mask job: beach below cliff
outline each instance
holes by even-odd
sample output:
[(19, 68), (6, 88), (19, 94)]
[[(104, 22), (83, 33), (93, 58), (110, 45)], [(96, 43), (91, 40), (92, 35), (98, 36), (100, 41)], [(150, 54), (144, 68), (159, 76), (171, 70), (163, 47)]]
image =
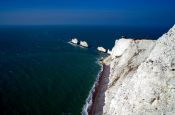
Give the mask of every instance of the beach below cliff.
[(95, 86), (94, 91), (92, 95), (92, 104), (88, 109), (88, 114), (91, 115), (99, 115), (103, 113), (103, 108), (105, 100), (105, 92), (107, 89), (109, 80), (110, 68), (109, 64), (108, 63), (108, 58), (109, 57), (105, 58), (101, 64), (102, 64), (102, 70), (99, 74), (98, 78), (99, 78)]

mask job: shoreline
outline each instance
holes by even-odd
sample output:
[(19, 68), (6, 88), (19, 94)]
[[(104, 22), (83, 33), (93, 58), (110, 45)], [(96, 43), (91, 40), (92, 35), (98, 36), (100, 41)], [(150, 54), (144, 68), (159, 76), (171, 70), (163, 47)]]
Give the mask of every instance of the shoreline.
[(88, 107), (87, 111), (88, 115), (93, 115), (99, 113), (97, 114), (102, 114), (103, 110), (104, 103), (105, 99), (105, 94), (104, 94), (107, 88), (108, 82), (109, 80), (108, 79), (110, 71), (108, 70), (110, 70), (110, 66), (104, 63), (100, 65), (102, 65), (102, 70), (99, 74), (98, 76), (98, 80), (95, 85), (94, 90), (92, 93), (92, 98), (91, 102), (92, 101), (90, 106)]
[(89, 90), (89, 94), (86, 100), (86, 102), (83, 107), (82, 110), (81, 114), (84, 115), (93, 115), (99, 113), (97, 114), (102, 114), (103, 110), (103, 108), (105, 100), (105, 92), (107, 89), (109, 81), (110, 68), (111, 56), (108, 56), (103, 59), (104, 60), (99, 60), (98, 64), (101, 66), (101, 70), (100, 70), (94, 83), (90, 91)]

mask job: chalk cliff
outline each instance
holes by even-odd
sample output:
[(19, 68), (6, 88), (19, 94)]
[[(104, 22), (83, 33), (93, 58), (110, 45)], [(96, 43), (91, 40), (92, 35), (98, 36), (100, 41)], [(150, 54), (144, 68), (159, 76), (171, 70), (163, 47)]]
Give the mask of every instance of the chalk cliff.
[(125, 39), (123, 38), (116, 41), (115, 45), (112, 50), (111, 57), (112, 59), (110, 63), (110, 71), (108, 87), (105, 93), (105, 104), (103, 108), (103, 114), (106, 115), (165, 115), (175, 115), (175, 26), (170, 29), (170, 30), (157, 40), (144, 40)]

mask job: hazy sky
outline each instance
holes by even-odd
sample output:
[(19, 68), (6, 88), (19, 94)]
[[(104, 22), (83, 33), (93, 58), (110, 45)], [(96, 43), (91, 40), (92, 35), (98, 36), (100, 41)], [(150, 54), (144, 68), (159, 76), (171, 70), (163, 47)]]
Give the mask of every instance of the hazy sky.
[(148, 25), (170, 26), (175, 23), (175, 0), (0, 0), (0, 25), (46, 25), (69, 24), (78, 24), (95, 25), (93, 24), (100, 25), (144, 25), (142, 26)]

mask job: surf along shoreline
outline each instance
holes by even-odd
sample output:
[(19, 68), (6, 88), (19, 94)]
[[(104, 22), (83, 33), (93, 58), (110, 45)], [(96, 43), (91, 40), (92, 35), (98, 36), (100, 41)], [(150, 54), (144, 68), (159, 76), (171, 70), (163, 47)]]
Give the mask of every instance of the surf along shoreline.
[(111, 57), (109, 56), (107, 57), (101, 61), (100, 60), (100, 64), (102, 67), (101, 71), (98, 75), (97, 79), (94, 84), (86, 101), (86, 103), (84, 107), (83, 106), (83, 110), (82, 115), (87, 115), (102, 114), (103, 112), (103, 108), (105, 101), (105, 92), (108, 86), (110, 70), (110, 65), (109, 65)]

